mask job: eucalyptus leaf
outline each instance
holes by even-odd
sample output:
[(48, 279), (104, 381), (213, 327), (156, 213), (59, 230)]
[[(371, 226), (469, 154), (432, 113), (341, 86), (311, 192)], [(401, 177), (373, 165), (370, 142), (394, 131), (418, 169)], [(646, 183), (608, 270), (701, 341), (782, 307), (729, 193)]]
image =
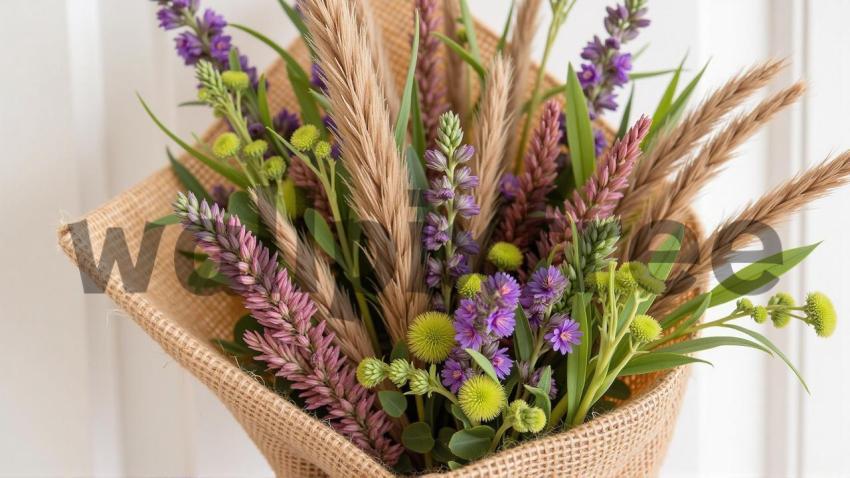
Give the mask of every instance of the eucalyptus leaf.
[(439, 430), (436, 443), (432, 452), (433, 457), (437, 462), (446, 463), (459, 459), (451, 451), (448, 446), (449, 443), (452, 436), (457, 430), (450, 427), (443, 427)]
[(449, 409), (452, 414), (464, 427), (466, 429), (472, 428), (471, 422), (459, 406), (453, 403), (449, 404)]
[(403, 415), (407, 408), (407, 398), (400, 392), (396, 390), (382, 390), (378, 392), (378, 397), (383, 410), (391, 417), (397, 418)]
[(427, 423), (421, 422), (414, 422), (403, 429), (401, 439), (403, 445), (408, 449), (415, 452), (424, 454), (430, 452), (434, 448), (435, 441), (431, 434), (431, 428)]
[(783, 352), (766, 337), (759, 333), (737, 325), (727, 323), (720, 326), (728, 328), (748, 335), (766, 347), (782, 360), (790, 368), (806, 391), (807, 393), (811, 394), (810, 390), (800, 372)]
[(469, 348), (463, 349), (468, 353), (473, 360), (484, 373), (496, 382), (498, 383), (499, 379), (493, 366), (489, 359), (476, 350)]
[(695, 363), (705, 363), (711, 365), (711, 363), (701, 359), (680, 354), (651, 352), (634, 358), (619, 372), (618, 376), (623, 376), (644, 374), (677, 367), (688, 364)]
[(469, 429), (461, 430), (453, 434), (449, 444), (449, 449), (458, 457), (469, 460), (473, 460), (482, 457), (489, 451), (489, 447), (495, 435), (495, 431), (490, 426), (480, 425)]
[(576, 73), (570, 63), (568, 70), (566, 98), (566, 126), (572, 169), (576, 188), (581, 188), (594, 172), (596, 160), (595, 153), (595, 142), (591, 123), (588, 113), (586, 98), (582, 89)]

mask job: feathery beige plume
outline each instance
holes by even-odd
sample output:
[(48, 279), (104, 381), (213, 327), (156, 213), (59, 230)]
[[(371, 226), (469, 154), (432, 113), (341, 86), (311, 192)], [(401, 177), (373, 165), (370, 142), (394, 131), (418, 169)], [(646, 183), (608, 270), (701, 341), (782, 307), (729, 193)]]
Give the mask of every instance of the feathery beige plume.
[(391, 118), (396, 118), (398, 114), (400, 105), (399, 98), (393, 74), (382, 36), (382, 31), (375, 20), (372, 6), (370, 0), (356, 0), (352, 3), (357, 7), (356, 12), (357, 17), (362, 19), (364, 31), (367, 36), (370, 51), (376, 70), (380, 72), (379, 78), (383, 88), (384, 98), (386, 99)]
[(348, 0), (313, 0), (304, 4), (304, 16), (325, 74), (329, 100), (336, 125), (336, 133), (342, 147), (342, 161), (350, 176), (351, 207), (363, 223), (363, 228), (368, 240), (368, 252), (382, 289), (378, 295), (378, 303), (391, 338), (395, 342), (405, 339), (408, 323), (427, 308), (428, 299), (424, 292), (421, 246), (416, 213), (410, 204), (410, 188), (406, 158), (398, 153), (386, 105), (382, 97), (381, 81), (374, 67), (366, 36)]
[(307, 292), (316, 305), (318, 318), (325, 320), (336, 334), (336, 340), (344, 354), (355, 363), (366, 357), (378, 356), (372, 347), (366, 328), (355, 312), (347, 292), (339, 288), (327, 261), (318, 255), (312, 245), (307, 241), (302, 240), (293, 224), (275, 208), (274, 200), (261, 193), (251, 191), (252, 200), (257, 206), (264, 224), (268, 226), (284, 261), (301, 287)]
[(765, 86), (786, 64), (781, 60), (772, 60), (755, 66), (731, 79), (705, 99), (698, 107), (690, 111), (681, 122), (671, 129), (660, 132), (651, 148), (638, 165), (628, 191), (617, 209), (617, 214), (625, 218), (632, 216), (643, 206), (653, 190), (661, 185), (680, 163), (705, 136), (709, 135), (719, 121), (727, 114), (742, 103), (757, 90)]
[(468, 220), (467, 229), (480, 244), (485, 245), (490, 226), (496, 213), (500, 180), (502, 175), (510, 166), (510, 158), (505, 153), (505, 147), (509, 133), (510, 116), (507, 110), (511, 85), (512, 67), (510, 60), (497, 55), (491, 63), (480, 107), (475, 123), (474, 137), (475, 153), (472, 165), (473, 173), (479, 177), (479, 186), (474, 191), (475, 199), (480, 208), (480, 213)]
[[(514, 67), (514, 76), (510, 90), (510, 95), (508, 111), (513, 116), (508, 131), (515, 131), (517, 125), (524, 115), (522, 109), (527, 98), (533, 63), (532, 58), (532, 51), (533, 41), (538, 28), (538, 23), (542, 0), (522, 0), (517, 9), (516, 17), (510, 43), (507, 47), (507, 56), (511, 61)], [(507, 146), (505, 157), (512, 159), (516, 157), (519, 146), (518, 141), (518, 135), (510, 135)]]

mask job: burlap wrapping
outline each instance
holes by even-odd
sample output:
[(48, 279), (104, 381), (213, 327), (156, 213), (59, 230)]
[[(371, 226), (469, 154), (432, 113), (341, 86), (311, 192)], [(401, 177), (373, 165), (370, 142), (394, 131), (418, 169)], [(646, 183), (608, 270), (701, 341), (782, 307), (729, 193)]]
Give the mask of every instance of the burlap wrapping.
[[(136, 321), (164, 350), (218, 396), (251, 437), (278, 476), (354, 476), (389, 477), (393, 474), (330, 428), (249, 376), (210, 342), (211, 338), (230, 338), (234, 322), (244, 313), (238, 298), (222, 293), (206, 296), (194, 295), (182, 286), (175, 271), (175, 246), (182, 229), (176, 226), (167, 227), (156, 250), (144, 249), (138, 260), (156, 258), (148, 290), (142, 293), (126, 292), (117, 269), (102, 274), (90, 257), (75, 257), (74, 244), (84, 243), (83, 228), (66, 225), (59, 229), (59, 244), (72, 260), (93, 282), (106, 285), (106, 293)], [(651, 476), (657, 473), (673, 431), (685, 387), (687, 369), (681, 368), (662, 375), (632, 377), (633, 398), (621, 407), (569, 432), (556, 434), (506, 450), (445, 475), (461, 477), (509, 476)], [(103, 251), (104, 240), (110, 227), (123, 229), (131, 256), (138, 253), (147, 222), (171, 213), (171, 203), (182, 186), (167, 167), (84, 217), (96, 260), (104, 253), (121, 255), (124, 243), (110, 242), (111, 250)], [(407, 67), (412, 19), (411, 0), (373, 0), (377, 21), (385, 31), (383, 36), (397, 83), (401, 84)], [(280, 62), (269, 69), (273, 110), (284, 106), (297, 110), (297, 104), (285, 78), (285, 70)], [(190, 157), (181, 160), (208, 188), (222, 179)], [(482, 52), (489, 57), (495, 49), (497, 37), (485, 28), (479, 28), (478, 38)], [(306, 66), (309, 60), (303, 42), (296, 41), (289, 51)], [(223, 129), (220, 123), (205, 134), (207, 139)]]

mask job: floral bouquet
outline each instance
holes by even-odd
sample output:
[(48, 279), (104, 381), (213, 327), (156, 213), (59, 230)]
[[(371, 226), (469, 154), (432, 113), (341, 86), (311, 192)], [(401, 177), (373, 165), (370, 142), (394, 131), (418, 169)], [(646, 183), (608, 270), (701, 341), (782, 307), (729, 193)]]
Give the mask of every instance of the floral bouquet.
[[(154, 122), (189, 154), (164, 171), (88, 218), (93, 234), (69, 224), (60, 231), (62, 244), (84, 272), (130, 312), (161, 345), (221, 397), (279, 473), (389, 476), (392, 473), (456, 471), (460, 475), (649, 475), (657, 470), (673, 427), (684, 387), (683, 366), (704, 361), (691, 354), (719, 346), (743, 346), (783, 359), (806, 387), (795, 367), (748, 320), (780, 328), (799, 323), (828, 338), (836, 327), (836, 312), (827, 296), (814, 291), (801, 299), (779, 291), (762, 305), (746, 298), (801, 262), (817, 245), (781, 250), (736, 272), (706, 291), (707, 274), (733, 253), (811, 201), (848, 181), (850, 153), (844, 153), (784, 183), (724, 222), (705, 238), (689, 206), (705, 185), (731, 160), (734, 151), (777, 113), (800, 98), (800, 82), (769, 96), (747, 111), (735, 111), (784, 67), (776, 60), (743, 71), (691, 108), (688, 103), (705, 67), (685, 84), (683, 64), (664, 72), (633, 72), (640, 51), (630, 52), (641, 31), (648, 26), (646, 0), (629, 0), (607, 9), (601, 37), (594, 37), (580, 53), (583, 63), (560, 80), (544, 73), (551, 49), (576, 2), (574, 0), (519, 0), (512, 8), (500, 37), (476, 25), (465, 0), (304, 0), (279, 3), (304, 40), (285, 50), (260, 32), (230, 23), (197, 0), (157, 0), (157, 16), (163, 29), (176, 31), (176, 52), (193, 67), (198, 81), (197, 99), (187, 104), (208, 107), (220, 121), (195, 147), (177, 137), (142, 103)], [(108, 241), (109, 220), (121, 224), (150, 220), (129, 243), (141, 247), (142, 256), (169, 257), (143, 245), (164, 235), (176, 246), (170, 262), (188, 272), (178, 281), (157, 265), (144, 294), (133, 294), (126, 278), (111, 275), (86, 257), (79, 245), (93, 237)], [(603, 115), (619, 108), (624, 86), (649, 76), (668, 75), (671, 79), (653, 114), (632, 119), (632, 87), (618, 129), (610, 127)], [(273, 48), (282, 62), (262, 76), (231, 42), (230, 29), (238, 29)], [(530, 52), (542, 8), (551, 9), (543, 58), (538, 68), (533, 65)], [(737, 300), (730, 314), (705, 322), (702, 319), (709, 308)], [(705, 328), (724, 332), (702, 337)]]

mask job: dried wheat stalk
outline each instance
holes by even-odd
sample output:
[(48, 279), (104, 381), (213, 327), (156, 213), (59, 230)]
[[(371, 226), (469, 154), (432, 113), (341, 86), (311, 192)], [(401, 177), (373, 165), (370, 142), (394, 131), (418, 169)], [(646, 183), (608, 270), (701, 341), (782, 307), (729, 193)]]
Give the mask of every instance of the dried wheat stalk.
[(394, 342), (404, 339), (409, 322), (426, 309), (428, 301), (423, 289), (424, 278), (416, 213), (410, 206), (408, 171), (405, 158), (397, 151), (388, 112), (381, 96), (381, 81), (374, 68), (366, 36), (347, 0), (314, 0), (305, 4), (304, 15), (325, 74), (329, 99), (336, 124), (335, 133), (342, 147), (342, 161), (350, 175), (351, 207), (364, 224), (363, 228), (368, 240), (368, 252), (379, 281), (383, 286), (378, 298), (384, 321)]
[(510, 165), (505, 154), (505, 146), (510, 135), (509, 125), (508, 100), (511, 86), (512, 68), (510, 60), (498, 55), (492, 61), (484, 91), (480, 108), (475, 122), (474, 141), (476, 151), (472, 165), (473, 173), (479, 177), (479, 186), (473, 191), (476, 201), (480, 208), (480, 213), (469, 220), (467, 229), (480, 244), (484, 245), (496, 212), (500, 178)]
[(698, 278), (710, 272), (714, 264), (727, 260), (731, 252), (745, 247), (753, 242), (759, 233), (784, 221), (792, 214), (798, 211), (809, 203), (824, 196), (850, 182), (850, 151), (845, 151), (833, 159), (824, 162), (790, 179), (747, 207), (736, 216), (726, 220), (693, 252), (680, 257), (678, 263), (686, 265), (683, 273), (674, 273), (673, 278), (668, 284), (669, 290), (663, 301), (675, 300), (675, 295), (681, 292), (692, 282), (692, 278)]
[(627, 218), (635, 214), (651, 196), (651, 192), (661, 184), (696, 145), (713, 130), (717, 123), (727, 114), (742, 103), (757, 90), (765, 86), (785, 66), (782, 60), (772, 60), (751, 68), (726, 82), (722, 87), (716, 90), (696, 108), (691, 111), (678, 125), (666, 131), (660, 132), (652, 148), (637, 166), (633, 180), (627, 193), (617, 210), (617, 214)]
[(391, 118), (396, 118), (399, 111), (400, 104), (393, 73), (390, 64), (388, 56), (384, 47), (384, 42), (382, 36), (382, 31), (375, 20), (370, 0), (358, 0), (351, 3), (357, 7), (356, 14), (363, 23), (364, 32), (368, 39), (369, 50), (376, 69), (380, 73), (379, 76), (383, 90), (383, 97), (386, 101), (388, 106)]
[(657, 197), (645, 211), (638, 227), (634, 231), (635, 235), (630, 245), (630, 254), (632, 258), (638, 257), (648, 250), (652, 241), (664, 225), (664, 221), (681, 221), (685, 219), (688, 210), (699, 191), (720, 172), (727, 162), (733, 158), (734, 151), (768, 122), (780, 111), (796, 102), (804, 94), (805, 86), (801, 81), (762, 101), (751, 112), (738, 116), (701, 148), (698, 154), (681, 169), (669, 187), (664, 187), (664, 194)]
[[(515, 131), (517, 124), (523, 116), (522, 109), (528, 92), (533, 63), (532, 56), (532, 46), (537, 29), (542, 0), (522, 0), (518, 7), (510, 44), (507, 48), (507, 56), (514, 66), (514, 76), (511, 87), (509, 105), (508, 110), (513, 117), (509, 126), (509, 131)], [(516, 157), (519, 146), (517, 135), (511, 135), (508, 142), (505, 157), (512, 159)]]
[(293, 224), (276, 209), (274, 200), (251, 190), (252, 200), (257, 206), (263, 221), (270, 229), (284, 261), (293, 273), (299, 284), (310, 296), (317, 308), (317, 318), (325, 320), (336, 334), (336, 340), (344, 354), (355, 363), (366, 357), (376, 356), (363, 323), (357, 316), (347, 293), (338, 287), (334, 276), (326, 260), (318, 255), (310, 243), (302, 240)]

